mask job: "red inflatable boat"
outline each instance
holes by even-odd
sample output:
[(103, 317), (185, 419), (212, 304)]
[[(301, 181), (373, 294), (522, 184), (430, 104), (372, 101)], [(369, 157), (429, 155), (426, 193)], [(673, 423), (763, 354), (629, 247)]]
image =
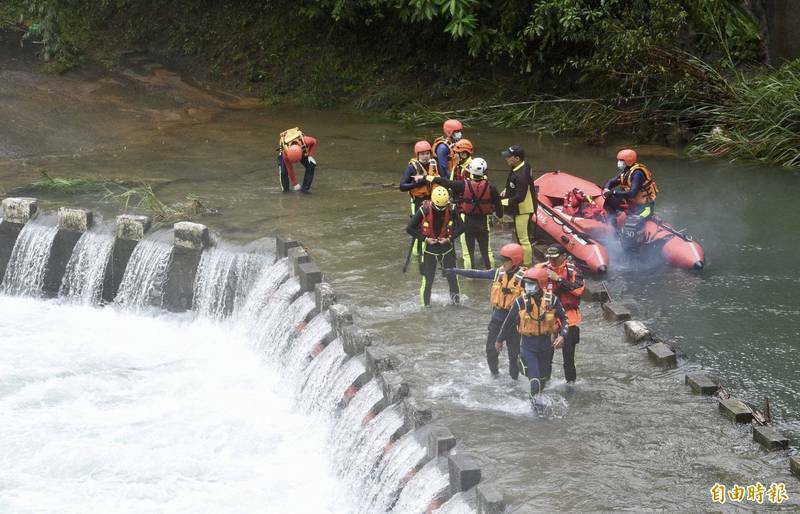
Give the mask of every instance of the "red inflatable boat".
[(663, 260), (675, 267), (689, 269), (703, 269), (705, 262), (703, 248), (690, 237), (679, 232), (664, 222), (656, 214), (639, 223), (632, 215), (630, 219), (623, 213), (618, 216), (616, 222), (617, 229), (606, 217), (601, 187), (593, 183), (565, 172), (554, 171), (545, 173), (534, 181), (538, 191), (538, 209), (533, 219), (537, 228), (537, 238), (542, 239), (542, 231), (553, 241), (558, 242), (577, 260), (591, 272), (604, 273), (609, 269), (609, 255), (604, 243), (615, 239), (619, 240), (623, 249), (638, 252), (644, 250), (657, 252)]

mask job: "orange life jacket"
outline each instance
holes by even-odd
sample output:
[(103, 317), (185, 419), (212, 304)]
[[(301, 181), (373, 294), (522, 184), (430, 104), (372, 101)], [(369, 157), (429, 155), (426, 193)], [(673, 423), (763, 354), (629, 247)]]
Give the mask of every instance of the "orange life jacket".
[[(574, 326), (579, 325), (582, 319), (579, 307), (581, 297), (585, 287), (585, 285), (570, 291), (563, 290), (558, 293), (558, 297), (565, 311), (568, 321), (569, 326)], [(562, 265), (557, 268), (551, 266), (549, 262), (539, 263), (534, 267), (542, 267), (553, 271), (562, 279), (570, 283), (574, 283), (577, 273), (577, 271), (572, 260), (568, 258)], [(557, 285), (552, 281), (548, 281), (548, 290), (553, 291)]]
[(552, 303), (548, 302), (544, 294), (539, 305), (530, 302), (527, 296), (523, 297), (523, 307), (519, 311), (519, 315), (517, 328), (520, 335), (525, 336), (534, 336), (554, 334), (559, 331), (558, 323)]
[[(514, 300), (523, 293), (523, 286), (521, 280), (522, 275), (527, 268), (521, 267), (511, 276), (500, 268), (496, 272), (490, 291), (490, 303), (494, 308), (502, 310), (509, 310), (513, 304)], [(503, 288), (512, 291), (507, 294), (503, 292)]]
[(485, 179), (476, 181), (469, 179), (464, 181), (464, 191), (459, 201), (459, 207), (461, 212), (465, 214), (486, 215), (490, 214), (493, 209), (493, 204), (489, 182)]
[[(416, 174), (439, 177), (438, 167), (434, 158), (432, 156), (428, 163), (427, 170), (425, 166), (416, 159), (411, 159), (408, 165), (412, 165), (417, 172)], [(426, 182), (425, 184), (414, 188), (409, 191), (410, 196), (414, 198), (419, 197), (430, 197), (432, 188), (432, 184), (430, 182)]]
[(444, 219), (438, 233), (434, 233), (434, 208), (432, 204), (429, 200), (425, 200), (421, 206), (423, 217), (419, 227), (420, 233), (427, 238), (453, 238), (453, 232), (454, 222), (453, 220), (454, 214), (452, 213), (453, 207), (449, 205), (443, 210)]
[(432, 148), (432, 158), (436, 160), (438, 147), (441, 143), (447, 145), (449, 153), (448, 158), (448, 176), (453, 176), (455, 170), (459, 163), (459, 158), (454, 149), (454, 143), (442, 136), (440, 136), (433, 141)]
[(644, 165), (640, 163), (636, 163), (620, 174), (619, 177), (620, 186), (627, 190), (631, 189), (633, 175), (637, 171), (641, 171), (644, 175), (644, 180), (636, 196), (632, 201), (637, 205), (644, 205), (655, 200), (659, 191), (658, 187), (654, 179), (652, 172)]
[(298, 127), (294, 127), (280, 133), (279, 140), (279, 146), (278, 151), (283, 151), (293, 144), (298, 144), (300, 145), (304, 155), (308, 155), (308, 150), (303, 132)]

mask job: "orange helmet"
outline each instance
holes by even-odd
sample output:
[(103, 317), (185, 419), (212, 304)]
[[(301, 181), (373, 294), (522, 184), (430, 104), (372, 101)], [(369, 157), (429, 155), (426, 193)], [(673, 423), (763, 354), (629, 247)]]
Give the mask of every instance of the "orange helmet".
[(548, 279), (548, 275), (547, 270), (542, 267), (534, 267), (526, 270), (523, 276), (523, 281), (529, 281), (536, 282), (541, 290), (545, 289), (547, 285)]
[(637, 160), (637, 155), (635, 151), (631, 149), (623, 149), (618, 152), (617, 156), (617, 160), (620, 160), (624, 162), (626, 166), (632, 166)]
[(297, 144), (293, 144), (284, 150), (284, 157), (288, 162), (295, 163), (299, 162), (303, 156), (303, 151), (301, 147)]
[(456, 142), (453, 148), (456, 153), (466, 152), (471, 155), (474, 151), (473, 144), (467, 139), (462, 139)]
[(422, 140), (423, 141), (418, 141), (414, 146), (414, 150), (415, 154), (417, 154), (428, 151), (429, 153), (431, 150), (431, 145), (428, 141)]
[(449, 119), (444, 122), (443, 127), (443, 132), (446, 137), (451, 137), (454, 132), (463, 130), (463, 124), (458, 120), (453, 119)]
[(518, 244), (514, 243), (510, 243), (503, 246), (500, 251), (500, 256), (511, 260), (514, 265), (518, 266), (522, 264), (524, 258), (524, 254), (522, 246)]

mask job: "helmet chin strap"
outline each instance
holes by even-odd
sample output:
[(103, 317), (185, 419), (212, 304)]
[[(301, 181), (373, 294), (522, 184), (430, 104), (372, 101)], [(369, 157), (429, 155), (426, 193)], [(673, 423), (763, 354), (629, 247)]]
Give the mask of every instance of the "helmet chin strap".
[(434, 203), (432, 203), (432, 204), (434, 208), (435, 209), (439, 211), (443, 211), (444, 210), (446, 206), (442, 206), (442, 207), (439, 206)]

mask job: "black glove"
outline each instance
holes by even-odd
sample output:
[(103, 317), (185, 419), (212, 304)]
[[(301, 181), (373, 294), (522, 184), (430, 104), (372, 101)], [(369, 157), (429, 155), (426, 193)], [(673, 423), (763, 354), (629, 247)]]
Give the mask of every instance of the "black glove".
[(505, 287), (501, 289), (502, 293), (506, 295), (511, 294), (513, 293), (512, 289), (508, 288), (509, 287)]

